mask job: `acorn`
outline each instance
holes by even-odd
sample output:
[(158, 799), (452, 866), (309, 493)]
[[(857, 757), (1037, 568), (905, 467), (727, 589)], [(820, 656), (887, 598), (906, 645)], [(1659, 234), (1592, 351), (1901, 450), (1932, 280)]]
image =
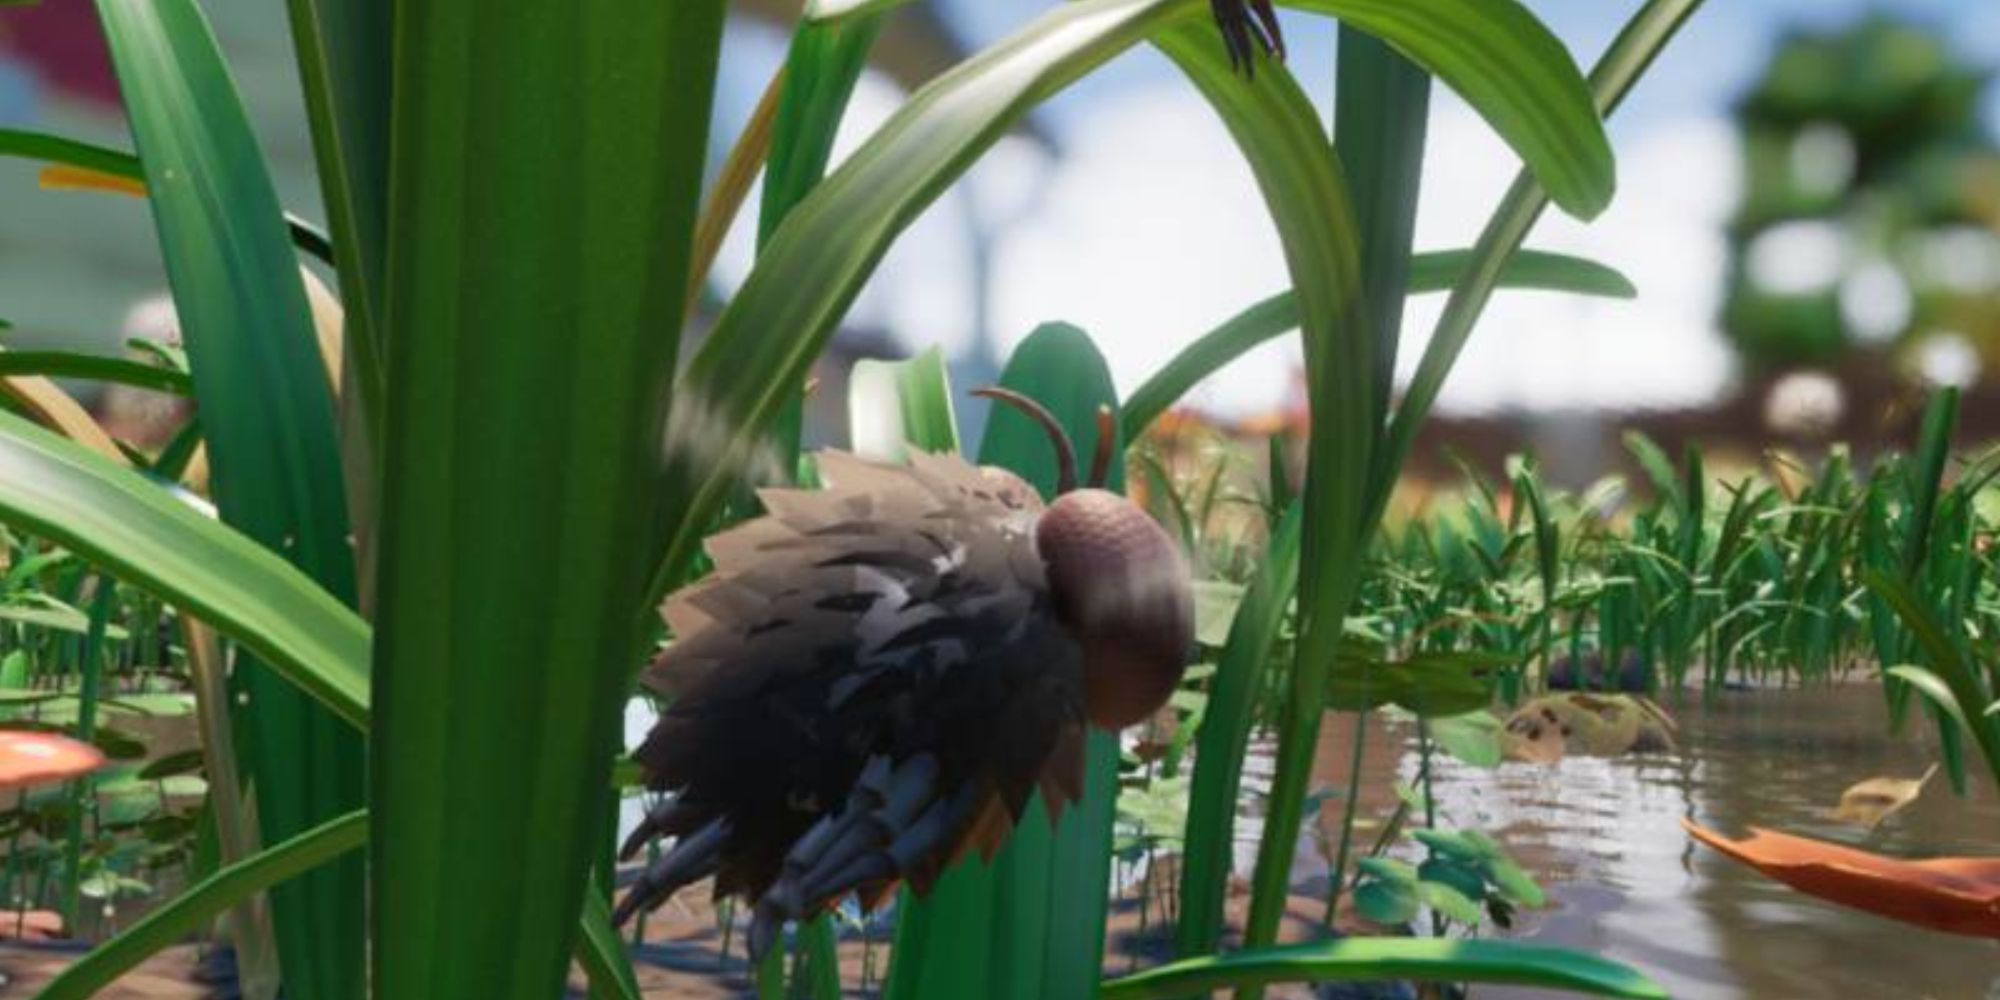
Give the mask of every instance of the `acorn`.
[(1180, 680), (1193, 647), (1193, 604), (1187, 566), (1174, 541), (1133, 502), (1101, 488), (1113, 454), (1109, 413), (1102, 413), (1089, 486), (1079, 489), (1075, 451), (1056, 419), (1034, 401), (1005, 389), (976, 392), (1021, 410), (1048, 432), (1059, 459), (1058, 497), (1045, 508), (1035, 490), (1012, 473), (913, 450), (908, 466), (880, 463), (832, 450), (818, 455), (824, 489), (759, 491), (767, 514), (708, 539), (714, 572), (670, 598), (664, 611), (675, 639), (645, 670), (641, 682), (664, 702), (663, 714), (635, 753), (649, 788), (664, 794), (620, 852), (628, 859), (651, 840), (673, 839), (618, 903), (617, 922), (659, 905), (688, 884), (713, 877), (717, 898), (735, 895), (754, 905), (749, 945), (757, 957), (774, 943), (786, 921), (810, 918), (853, 893), (870, 910), (905, 882), (922, 895), (953, 860), (974, 848), (990, 859), (1040, 790), (1050, 822), (1082, 795), (1085, 725), (1116, 731), (1160, 710)]

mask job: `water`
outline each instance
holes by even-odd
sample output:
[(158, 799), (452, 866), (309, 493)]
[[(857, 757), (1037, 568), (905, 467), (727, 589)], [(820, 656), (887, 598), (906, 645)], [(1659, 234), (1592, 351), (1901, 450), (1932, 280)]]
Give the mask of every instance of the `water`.
[[(1871, 834), (1825, 815), (1850, 784), (1874, 776), (1917, 777), (1936, 757), (1934, 732), (1919, 718), (1904, 738), (1890, 736), (1879, 688), (1860, 684), (1811, 690), (1731, 692), (1706, 707), (1695, 697), (1672, 709), (1681, 727), (1678, 754), (1611, 759), (1569, 757), (1553, 768), (1511, 763), (1491, 772), (1443, 761), (1434, 787), (1442, 825), (1480, 828), (1502, 841), (1548, 890), (1552, 906), (1520, 917), (1513, 939), (1590, 951), (1641, 968), (1681, 1000), (2000, 1000), (2000, 942), (1941, 935), (1847, 910), (1804, 896), (1690, 841), (1678, 824), (1684, 816), (1735, 837), (1751, 824), (1834, 840), (1901, 857), (2000, 854), (2000, 804), (1974, 760), (1969, 797), (1957, 798), (1939, 773), (1918, 801)], [(1377, 727), (1364, 762), (1363, 814), (1386, 815), (1392, 780), (1413, 780), (1418, 770), (1409, 731)], [(1353, 730), (1330, 718), (1320, 750), (1320, 782), (1344, 786)], [(1538, 991), (1487, 987), (1474, 995), (1492, 1000), (1546, 996)], [(1322, 826), (1333, 829), (1339, 810), (1330, 806)]]

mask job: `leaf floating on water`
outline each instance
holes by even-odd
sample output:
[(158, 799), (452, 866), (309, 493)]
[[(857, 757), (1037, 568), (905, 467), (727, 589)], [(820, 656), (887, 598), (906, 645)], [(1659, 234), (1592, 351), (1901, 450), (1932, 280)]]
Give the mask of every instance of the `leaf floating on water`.
[(1842, 793), (1839, 806), (1828, 814), (1834, 819), (1872, 829), (1916, 800), (1938, 768), (1934, 763), (1921, 777), (1913, 779), (1886, 777), (1874, 777), (1856, 783)]
[(1578, 692), (1544, 696), (1526, 703), (1509, 718), (1506, 725), (1506, 753), (1509, 760), (1551, 765), (1569, 753), (1608, 757), (1633, 753), (1672, 752), (1676, 725), (1663, 709), (1643, 697), (1624, 695), (1601, 695)]
[(1780, 882), (1809, 895), (1847, 907), (1940, 932), (2000, 939), (2000, 858), (1944, 858), (1916, 861), (1887, 857), (1831, 843), (1750, 827), (1750, 838), (1733, 841), (1684, 819), (1682, 825), (1692, 837)]

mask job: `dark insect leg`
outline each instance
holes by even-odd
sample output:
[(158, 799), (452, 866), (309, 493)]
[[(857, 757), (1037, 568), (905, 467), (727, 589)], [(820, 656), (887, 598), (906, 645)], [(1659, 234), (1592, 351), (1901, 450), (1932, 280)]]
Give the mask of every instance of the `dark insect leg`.
[(630, 860), (649, 841), (658, 837), (669, 835), (692, 817), (693, 810), (677, 797), (669, 797), (652, 808), (620, 847), (619, 856), (620, 861)]
[(871, 759), (840, 813), (823, 819), (805, 834), (786, 856), (781, 875), (759, 901), (753, 916), (749, 940), (753, 959), (776, 941), (784, 921), (804, 919), (856, 887), (892, 879), (900, 874), (899, 858), (912, 850), (896, 851), (895, 847), (909, 832), (928, 828), (924, 822), (943, 805), (937, 801), (939, 768), (935, 759), (926, 754), (910, 758), (892, 769), (886, 756)]
[(713, 874), (719, 867), (722, 849), (731, 830), (728, 818), (718, 818), (694, 833), (679, 839), (671, 850), (649, 866), (618, 904), (613, 914), (613, 923), (620, 926), (642, 910), (654, 908), (685, 886)]
[(1285, 53), (1282, 34), (1271, 0), (1211, 0), (1212, 13), (1221, 31), (1233, 68), (1254, 76), (1255, 49), (1260, 48), (1281, 60)]

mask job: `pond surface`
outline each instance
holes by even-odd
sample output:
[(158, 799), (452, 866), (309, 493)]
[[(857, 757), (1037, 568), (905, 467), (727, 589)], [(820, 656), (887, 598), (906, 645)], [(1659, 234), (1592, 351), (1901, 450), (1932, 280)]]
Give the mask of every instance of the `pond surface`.
[[(1933, 727), (1919, 716), (1903, 738), (1889, 735), (1881, 691), (1872, 683), (1800, 690), (1729, 692), (1707, 706), (1696, 696), (1670, 708), (1680, 725), (1679, 753), (1615, 759), (1570, 757), (1551, 767), (1509, 763), (1492, 772), (1443, 761), (1434, 787), (1442, 825), (1481, 828), (1498, 839), (1541, 881), (1553, 905), (1519, 919), (1513, 938), (1594, 952), (1644, 969), (1680, 1000), (1888, 1000), (2000, 998), (2000, 942), (1950, 936), (1912, 928), (1808, 898), (1690, 841), (1678, 825), (1683, 816), (1736, 837), (1750, 824), (1833, 840), (1900, 857), (2000, 854), (2000, 804), (1980, 771), (1972, 771), (1968, 797), (1957, 798), (1940, 772), (1918, 801), (1871, 833), (1826, 816), (1849, 785), (1874, 776), (1918, 777), (1936, 757)], [(1413, 780), (1419, 768), (1408, 730), (1376, 727), (1364, 765), (1364, 811), (1386, 814), (1393, 780)], [(1320, 782), (1344, 786), (1353, 731), (1343, 718), (1327, 726), (1320, 752)], [(1473, 995), (1491, 1000), (1546, 996), (1538, 991), (1488, 987)], [(1322, 821), (1331, 828), (1339, 813), (1331, 806)]]

